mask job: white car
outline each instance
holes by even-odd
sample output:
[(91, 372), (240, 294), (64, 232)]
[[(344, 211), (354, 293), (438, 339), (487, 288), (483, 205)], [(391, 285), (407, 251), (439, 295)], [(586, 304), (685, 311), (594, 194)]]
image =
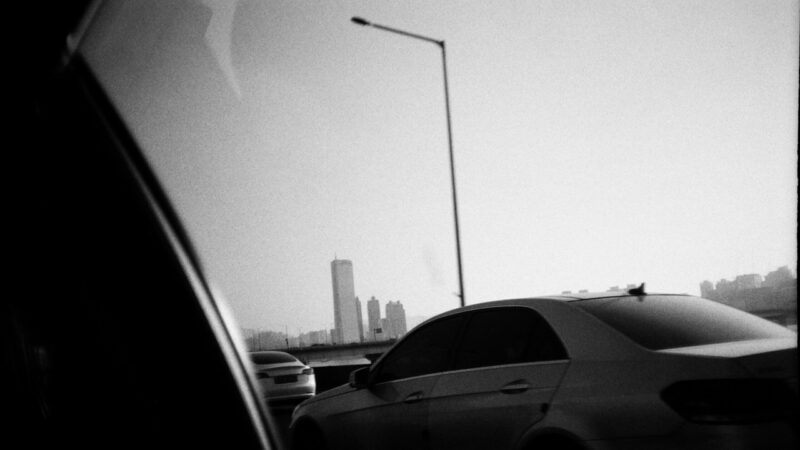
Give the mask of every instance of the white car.
[(293, 408), (299, 403), (314, 396), (316, 388), (316, 382), (313, 368), (309, 367), (290, 354), (279, 351), (259, 351), (250, 353), (250, 359), (254, 366), (254, 371), (263, 397), (268, 405), (273, 408)]
[(677, 448), (795, 448), (796, 436), (793, 426), (797, 401), (797, 333), (744, 312), (704, 299), (685, 295), (645, 294), (643, 287), (630, 293), (580, 294), (482, 303), (444, 313), (415, 328), (370, 367), (352, 372), (350, 382), (298, 405), (292, 417), (291, 434), (294, 448), (401, 449), (538, 449), (545, 448), (630, 449)]

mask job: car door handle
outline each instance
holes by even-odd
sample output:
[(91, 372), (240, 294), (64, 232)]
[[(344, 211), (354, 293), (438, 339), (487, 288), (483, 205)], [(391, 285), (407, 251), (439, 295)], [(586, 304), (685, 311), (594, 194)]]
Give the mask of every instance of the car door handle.
[(408, 395), (404, 400), (404, 403), (414, 403), (420, 401), (423, 397), (423, 393), (418, 391)]
[(527, 383), (523, 382), (515, 382), (502, 387), (499, 391), (506, 394), (511, 394), (524, 392), (528, 390), (531, 386)]

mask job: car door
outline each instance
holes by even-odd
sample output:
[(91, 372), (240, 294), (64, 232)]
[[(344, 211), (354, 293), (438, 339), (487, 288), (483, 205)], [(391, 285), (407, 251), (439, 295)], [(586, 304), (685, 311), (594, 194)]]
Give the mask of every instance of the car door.
[(389, 351), (387, 355), (378, 362), (371, 372), (368, 386), (350, 394), (361, 398), (351, 411), (340, 414), (338, 420), (338, 443), (348, 442), (347, 448), (415, 449), (429, 448), (427, 425), (427, 418), (430, 395), (439, 373), (448, 368), (453, 354), (455, 342), (463, 321), (463, 316), (449, 317), (424, 325), (410, 334)]
[(548, 404), (568, 365), (568, 360), (563, 345), (543, 318), (527, 307), (499, 307), (474, 312), (467, 323), (454, 358), (454, 370), (443, 373), (438, 377), (429, 401), (429, 424), (432, 448), (439, 449), (459, 448), (466, 449), (511, 448), (524, 431), (543, 418)]

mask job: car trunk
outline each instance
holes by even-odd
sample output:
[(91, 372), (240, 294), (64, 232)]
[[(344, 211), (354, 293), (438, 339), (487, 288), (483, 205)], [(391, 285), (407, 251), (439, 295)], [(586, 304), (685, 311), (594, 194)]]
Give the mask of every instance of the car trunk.
[(659, 350), (663, 353), (726, 358), (732, 358), (747, 369), (753, 376), (760, 377), (783, 378), (797, 378), (797, 340), (790, 338), (775, 338), (711, 344), (707, 345)]

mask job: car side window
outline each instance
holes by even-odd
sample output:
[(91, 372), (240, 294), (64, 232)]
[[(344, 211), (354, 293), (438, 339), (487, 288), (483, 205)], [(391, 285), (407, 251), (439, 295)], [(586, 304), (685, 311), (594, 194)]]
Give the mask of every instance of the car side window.
[(376, 369), (375, 382), (383, 382), (429, 374), (449, 370), (453, 348), (465, 316), (464, 314), (457, 316), (444, 318), (424, 326), (411, 334), (392, 350)]
[(499, 365), (567, 359), (567, 355), (562, 343), (547, 322), (537, 313), (527, 308), (517, 307), (506, 307), (479, 311), (474, 314), (468, 324), (455, 357), (455, 369), (464, 369)]

